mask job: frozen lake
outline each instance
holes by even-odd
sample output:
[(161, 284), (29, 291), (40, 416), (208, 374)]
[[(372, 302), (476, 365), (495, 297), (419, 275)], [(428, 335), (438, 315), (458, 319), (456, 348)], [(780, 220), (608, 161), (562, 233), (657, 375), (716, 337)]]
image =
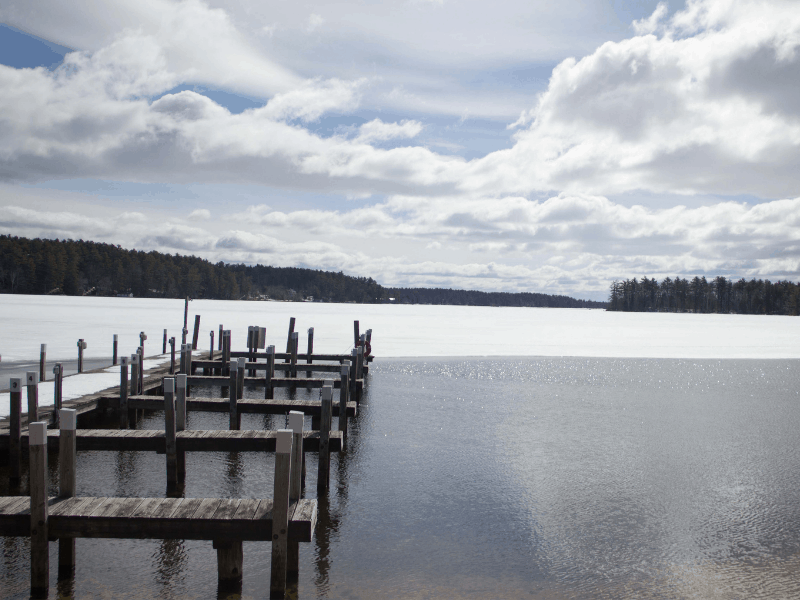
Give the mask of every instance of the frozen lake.
[[(296, 330), (304, 334), (308, 327), (315, 327), (315, 351), (343, 353), (352, 347), (353, 319), (361, 321), (361, 330), (373, 328), (373, 354), (382, 357), (541, 356), (667, 358), (800, 358), (800, 318), (783, 316), (606, 312), (602, 310), (404, 305), (374, 305), (193, 300), (188, 307), (190, 336), (195, 314), (201, 314), (200, 348), (208, 348), (210, 331), (221, 324), (232, 331), (234, 348), (243, 348), (248, 325), (266, 326), (268, 342), (280, 349), (285, 342), (290, 317), (297, 317)], [(0, 352), (3, 361), (38, 361), (40, 343), (48, 344), (48, 361), (72, 359), (77, 357), (76, 341), (82, 337), (88, 344), (85, 357), (110, 358), (113, 334), (119, 334), (120, 355), (132, 354), (138, 345), (138, 333), (144, 330), (148, 335), (146, 355), (160, 353), (163, 328), (179, 339), (183, 321), (184, 300), (0, 295)]]

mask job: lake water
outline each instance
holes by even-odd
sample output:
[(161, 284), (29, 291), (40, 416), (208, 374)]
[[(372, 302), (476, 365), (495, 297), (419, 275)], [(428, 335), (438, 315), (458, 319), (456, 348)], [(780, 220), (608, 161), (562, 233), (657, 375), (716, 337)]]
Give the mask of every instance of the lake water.
[[(376, 359), (359, 416), (351, 422), (350, 448), (333, 460), (329, 499), (320, 501), (320, 522), (312, 543), (302, 544), (297, 598), (784, 598), (800, 596), (800, 360), (748, 360), (520, 357), (496, 358)], [(216, 593), (216, 558), (210, 542), (99, 540), (78, 540), (77, 574), (72, 585), (52, 583), (51, 598), (208, 598)], [(79, 453), (78, 495), (161, 496), (166, 492), (164, 456), (146, 453)], [(188, 454), (185, 496), (260, 497), (272, 494), (273, 456), (257, 454)], [(25, 598), (28, 590), (27, 539), (1, 538), (0, 597)], [(269, 544), (245, 543), (243, 598), (266, 598), (269, 573)], [(227, 416), (190, 412), (189, 428), (227, 428)], [(243, 428), (281, 427), (281, 419), (244, 415)], [(315, 497), (316, 456), (309, 455), (308, 497)], [(142, 427), (162, 428), (163, 414), (147, 415)], [(0, 467), (0, 486), (6, 485), (6, 466)], [(53, 572), (56, 564), (56, 544), (51, 544)], [(298, 398), (319, 393), (298, 391)]]

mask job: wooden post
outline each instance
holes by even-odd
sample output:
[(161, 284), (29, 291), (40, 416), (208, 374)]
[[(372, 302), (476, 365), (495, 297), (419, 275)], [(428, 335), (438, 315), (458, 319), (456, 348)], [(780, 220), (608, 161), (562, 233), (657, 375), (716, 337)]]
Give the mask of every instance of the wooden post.
[[(357, 349), (357, 366), (356, 370), (357, 374), (356, 379), (360, 381), (363, 377), (363, 363), (364, 365), (363, 356), (363, 346), (359, 346)], [(359, 389), (356, 384), (356, 392), (355, 401), (360, 402), (362, 398), (363, 389)]]
[(128, 377), (128, 358), (122, 356), (120, 370), (120, 394), (119, 417), (119, 429), (125, 429), (128, 425), (128, 398), (129, 394)]
[(214, 342), (215, 334), (214, 330), (210, 330), (210, 350), (208, 359), (213, 361), (214, 351)]
[(372, 330), (371, 328), (366, 331), (366, 341), (370, 343), (371, 345), (371, 340)]
[[(224, 330), (223, 335), (224, 339), (223, 348), (223, 355), (222, 360), (224, 367), (229, 365), (231, 359), (230, 355), (231, 351), (231, 330)], [(222, 373), (225, 375), (230, 373)]]
[(219, 352), (220, 351), (222, 350), (223, 336), (223, 326), (221, 323), (219, 326), (218, 347)]
[(168, 335), (167, 329), (163, 329), (163, 337), (162, 354), (166, 354), (167, 351)]
[[(185, 431), (187, 418), (186, 411), (187, 387), (187, 375), (183, 374), (179, 374), (176, 378), (176, 432)], [(176, 451), (177, 477), (179, 482), (185, 482), (186, 474), (186, 455), (185, 450), (177, 449), (177, 441), (176, 443)]]
[(238, 368), (239, 366), (238, 361), (233, 360), (230, 364), (230, 375), (229, 398), (230, 405), (229, 408), (229, 430), (240, 430), (240, 416), (238, 412)]
[(40, 349), (39, 374), (39, 381), (46, 381), (46, 375), (45, 371), (46, 367), (46, 358), (47, 344), (41, 344)]
[(332, 422), (332, 404), (333, 380), (326, 380), (322, 389), (321, 406), (321, 414), (319, 434), (320, 436), (319, 446), (318, 475), (318, 493), (323, 492), (327, 492), (329, 488), (330, 468), (330, 454), (329, 445), (330, 433)]
[[(76, 496), (76, 439), (77, 411), (72, 409), (60, 409), (59, 420), (61, 424), (59, 439), (59, 496), (63, 498)], [(73, 575), (75, 564), (75, 538), (59, 538), (59, 545), (58, 566), (59, 578), (69, 577)]]
[(28, 423), (39, 421), (38, 406), (38, 373), (35, 371), (26, 372), (26, 381), (28, 405)]
[(139, 335), (140, 341), (140, 345), (139, 345), (141, 357), (144, 358), (145, 355), (144, 350), (144, 342), (147, 338), (147, 335), (142, 330)]
[(138, 353), (131, 355), (130, 390), (130, 395), (138, 395), (138, 391), (139, 385), (138, 386), (139, 366), (139, 354)]
[[(247, 360), (249, 362), (254, 362), (254, 355), (254, 326), (248, 326), (247, 341), (247, 353), (248, 351)], [(254, 370), (250, 367), (247, 371), (248, 376), (254, 376)]]
[(360, 335), (359, 330), (359, 321), (355, 319), (354, 324), (354, 348), (358, 346), (359, 342)]
[[(312, 327), (308, 329), (307, 361), (307, 364), (312, 364), (313, 360), (312, 358), (313, 352), (314, 328)], [(312, 371), (306, 371), (306, 378), (312, 378)]]
[(19, 378), (10, 378), (10, 413), (9, 444), (9, 477), (11, 486), (16, 486), (20, 484), (21, 470), (20, 460), (21, 458), (21, 412), (22, 380)]
[(213, 548), (217, 550), (218, 580), (218, 585), (224, 589), (233, 591), (240, 583), (242, 579), (243, 557), (243, 547), (241, 541), (223, 541), (213, 540)]
[[(287, 354), (291, 352), (292, 336), (294, 332), (295, 326), (295, 317), (291, 317), (290, 320), (289, 329), (287, 339), (287, 347), (286, 352)], [(288, 363), (288, 358), (287, 361)]]
[(274, 377), (275, 357), (275, 345), (270, 345), (267, 349), (267, 365), (265, 379), (265, 399), (273, 399), (274, 393), (272, 381)]
[(63, 395), (63, 365), (60, 363), (56, 363), (53, 368), (54, 378), (54, 428), (60, 428), (60, 411), (62, 407)]
[(349, 361), (343, 361), (341, 369), (340, 393), (339, 420), (339, 429), (342, 433), (343, 439), (343, 446), (346, 442), (348, 426), (346, 410), (347, 406), (349, 386), (349, 379), (350, 365)]
[(83, 351), (87, 346), (86, 342), (82, 339), (79, 339), (77, 343), (78, 351), (78, 373), (83, 373)]
[[(304, 455), (303, 443), (304, 413), (290, 410), (288, 427), (293, 431), (293, 443), (290, 473), (289, 498), (290, 503), (295, 502), (301, 498), (304, 471), (303, 466)], [(290, 578), (295, 579), (299, 572), (299, 542), (289, 539), (287, 550), (287, 572)]]
[(349, 377), (350, 379), (350, 389), (349, 398), (354, 401), (358, 402), (357, 390), (357, 350), (355, 347), (351, 352), (351, 364)]
[(200, 321), (200, 314), (195, 315), (195, 320), (193, 334), (192, 345), (192, 349), (196, 351), (199, 339)]
[(113, 334), (112, 351), (112, 365), (117, 365), (118, 359), (118, 334)]
[(185, 297), (185, 301), (184, 320), (182, 334), (182, 344), (186, 344), (186, 338), (188, 331), (187, 326), (188, 328), (188, 309), (189, 297)]
[(237, 384), (238, 388), (237, 397), (240, 399), (244, 397), (244, 386), (245, 368), (246, 360), (243, 356), (238, 359), (238, 369)]
[(291, 362), (291, 366), (290, 377), (295, 378), (297, 377), (297, 358), (299, 342), (299, 333), (295, 331), (292, 335)]
[(142, 346), (137, 351), (138, 356), (139, 354), (138, 372), (137, 393), (142, 395), (143, 391), (144, 371), (144, 351)]
[(272, 524), (272, 546), (271, 567), (270, 598), (283, 598), (285, 594), (287, 577), (289, 489), (291, 474), (291, 461), (293, 442), (293, 432), (288, 429), (282, 429), (277, 432), (275, 463)]
[(30, 551), (31, 579), (31, 597), (38, 598), (43, 598), (47, 596), (49, 585), (48, 513), (47, 458), (47, 424), (39, 422), (29, 423), (29, 448), (30, 468), (29, 472), (30, 486), (30, 505), (31, 547)]
[(179, 373), (188, 374), (187, 348), (187, 344), (182, 344), (181, 347), (180, 352)]
[(176, 428), (175, 401), (175, 378), (166, 378), (163, 380), (164, 396), (165, 418), (165, 439), (167, 482), (168, 489), (172, 489), (178, 482), (177, 463)]
[(169, 374), (175, 374), (175, 351), (176, 341), (175, 337), (171, 337), (169, 341), (171, 348), (170, 353), (171, 351), (171, 358), (170, 369)]

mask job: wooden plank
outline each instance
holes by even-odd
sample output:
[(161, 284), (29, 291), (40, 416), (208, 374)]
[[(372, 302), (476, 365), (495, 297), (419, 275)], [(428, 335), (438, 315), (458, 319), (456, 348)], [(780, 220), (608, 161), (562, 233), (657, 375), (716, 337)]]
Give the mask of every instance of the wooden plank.
[(245, 519), (249, 520), (254, 518), (261, 500), (259, 499), (241, 499), (235, 515), (234, 516), (235, 519)]
[(215, 498), (206, 498), (201, 500), (201, 502), (197, 509), (191, 518), (194, 520), (207, 520), (211, 519), (221, 503), (221, 499)]
[(229, 520), (233, 519), (238, 509), (241, 500), (237, 499), (221, 499), (216, 511), (213, 515), (213, 520)]
[(86, 506), (95, 499), (91, 497), (73, 497), (69, 498), (63, 499), (53, 505), (50, 510), (50, 516), (57, 516), (63, 514), (80, 514), (85, 506)]
[(159, 498), (144, 498), (142, 501), (131, 514), (131, 518), (152, 518), (158, 510), (159, 505), (163, 503), (165, 499)]
[(165, 498), (155, 507), (152, 514), (150, 517), (155, 519), (170, 518), (175, 515), (185, 501), (183, 498)]
[(181, 505), (171, 516), (171, 518), (190, 519), (199, 506), (203, 499), (194, 498), (190, 499), (184, 499)]

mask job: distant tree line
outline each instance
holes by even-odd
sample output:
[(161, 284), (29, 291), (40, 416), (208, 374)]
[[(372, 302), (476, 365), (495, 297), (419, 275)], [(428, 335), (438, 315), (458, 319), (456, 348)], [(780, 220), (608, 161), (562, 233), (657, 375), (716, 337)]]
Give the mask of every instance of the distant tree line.
[(691, 279), (666, 278), (660, 283), (654, 278), (633, 279), (612, 282), (607, 310), (618, 311), (635, 311), (721, 313), (798, 315), (798, 297), (800, 293), (800, 285), (788, 281), (750, 280), (740, 279), (736, 281), (720, 276), (708, 281), (705, 276)]
[(385, 288), (389, 296), (395, 298), (395, 303), (461, 305), (482, 306), (582, 308), (604, 308), (607, 303), (575, 299), (567, 296), (543, 294), (539, 293), (520, 293), (486, 292), (471, 290), (459, 290), (436, 288)]
[(218, 263), (214, 264), (198, 257), (129, 250), (113, 245), (88, 241), (33, 239), (0, 235), (0, 293), (86, 295), (173, 298), (306, 300), (312, 298), (316, 301), (369, 303), (388, 302), (390, 297), (399, 303), (475, 305), (485, 306), (604, 307), (605, 303), (577, 300), (567, 297), (533, 293), (491, 293), (465, 290), (384, 288), (371, 278), (350, 276), (333, 272), (300, 268)]
[(383, 295), (383, 288), (372, 279), (310, 269), (216, 263), (195, 257), (123, 249), (118, 246), (88, 241), (30, 239), (0, 235), (0, 293), (49, 294), (152, 297), (225, 299), (266, 298), (285, 300), (301, 300), (311, 297), (322, 301), (371, 303), (379, 302)]

